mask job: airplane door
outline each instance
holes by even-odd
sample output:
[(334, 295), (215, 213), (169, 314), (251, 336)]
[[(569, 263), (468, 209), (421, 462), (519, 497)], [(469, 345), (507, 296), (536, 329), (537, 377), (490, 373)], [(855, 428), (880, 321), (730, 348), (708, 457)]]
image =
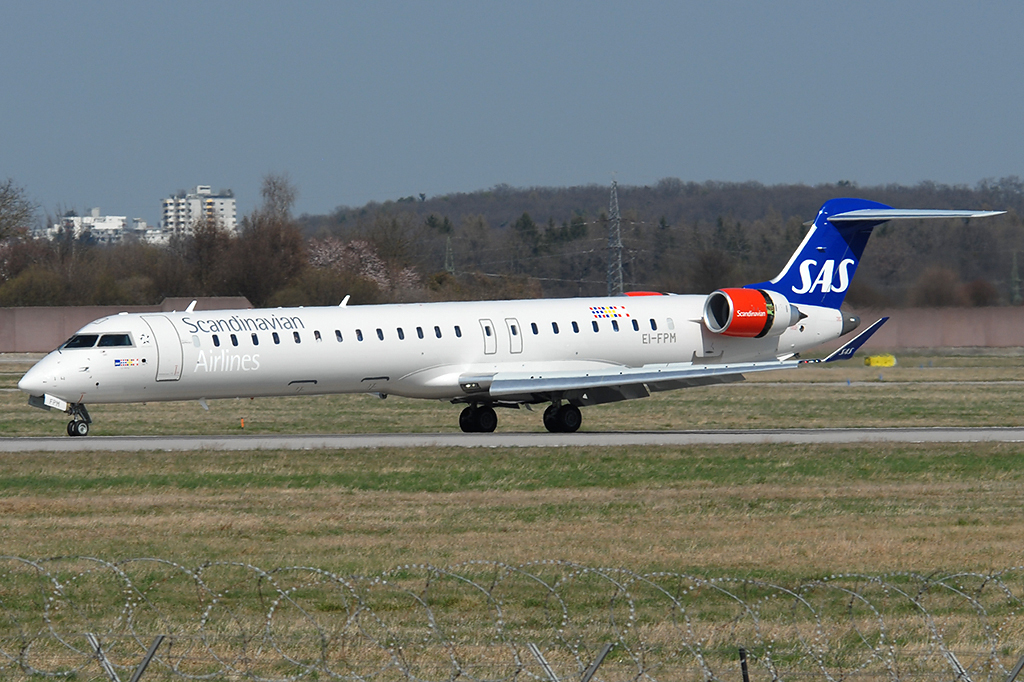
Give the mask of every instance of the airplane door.
[(497, 342), (496, 331), (492, 322), (488, 319), (481, 319), (479, 320), (484, 340), (484, 350), (485, 354), (496, 354)]
[(516, 318), (506, 318), (505, 320), (510, 342), (510, 353), (515, 354), (522, 353), (523, 348), (522, 331)]
[(143, 318), (152, 330), (158, 354), (157, 381), (171, 381), (178, 380), (181, 375), (183, 356), (181, 340), (174, 326), (167, 317), (160, 315), (144, 315)]

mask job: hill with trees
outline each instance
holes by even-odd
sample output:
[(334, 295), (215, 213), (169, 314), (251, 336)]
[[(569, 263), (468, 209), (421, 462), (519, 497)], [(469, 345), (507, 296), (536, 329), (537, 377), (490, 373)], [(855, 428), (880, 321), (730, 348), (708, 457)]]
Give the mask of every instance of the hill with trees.
[[(596, 185), (564, 188), (514, 188), (501, 185), (488, 190), (431, 197), (413, 196), (357, 207), (340, 207), (328, 215), (291, 216), (297, 190), (282, 176), (266, 177), (262, 205), (244, 218), (237, 236), (213, 222), (197, 225), (193, 233), (164, 248), (133, 242), (103, 247), (85, 239), (33, 240), (26, 228), (24, 193), (8, 181), (21, 213), (0, 244), (0, 306), (158, 303), (164, 296), (245, 295), (257, 306), (335, 304), (350, 293), (353, 303), (595, 295), (605, 294), (609, 187)], [(959, 208), (1007, 210), (1006, 215), (983, 221), (933, 221), (876, 228), (847, 299), (853, 305), (1000, 305), (1021, 303), (1017, 261), (1024, 249), (1024, 182), (1016, 177), (982, 181), (973, 187), (930, 184), (861, 187), (849, 182), (817, 186), (683, 181), (669, 177), (651, 186), (618, 186), (626, 289), (697, 293), (771, 278), (787, 261), (822, 203), (835, 196), (857, 196), (904, 208)]]

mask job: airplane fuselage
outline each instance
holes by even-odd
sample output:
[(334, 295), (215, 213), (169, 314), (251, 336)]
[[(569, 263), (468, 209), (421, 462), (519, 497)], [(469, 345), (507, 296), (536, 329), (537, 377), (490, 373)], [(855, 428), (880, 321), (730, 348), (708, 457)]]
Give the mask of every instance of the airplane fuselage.
[(658, 296), (494, 301), (123, 314), (101, 318), (83, 327), (75, 337), (97, 337), (92, 346), (54, 350), (27, 374), (20, 384), (28, 393), (52, 395), (70, 403), (105, 403), (364, 392), (443, 400), (468, 401), (474, 396), (459, 379), (505, 373), (584, 373), (617, 367), (754, 362), (798, 353), (840, 336), (843, 324), (838, 310), (803, 306), (804, 319), (778, 336), (759, 339), (732, 338), (710, 333), (701, 321), (706, 295)]

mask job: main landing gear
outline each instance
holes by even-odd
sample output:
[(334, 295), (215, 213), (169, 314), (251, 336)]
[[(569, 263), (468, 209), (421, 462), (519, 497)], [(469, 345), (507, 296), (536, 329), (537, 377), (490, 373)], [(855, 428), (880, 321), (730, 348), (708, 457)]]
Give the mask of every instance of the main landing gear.
[(464, 409), (460, 415), (459, 422), (460, 427), (463, 432), (493, 432), (497, 425), (497, 415), (492, 407), (485, 405), (480, 406), (476, 405), (470, 405)]
[(582, 416), (580, 410), (576, 406), (569, 404), (560, 405), (553, 403), (547, 408), (543, 414), (543, 423), (549, 432), (556, 432), (571, 433), (575, 432), (580, 428), (582, 421)]
[[(580, 428), (582, 421), (582, 416), (579, 408), (571, 404), (563, 404), (553, 403), (543, 412), (543, 422), (546, 429), (551, 432), (560, 433), (574, 433)], [(468, 433), (493, 432), (497, 425), (497, 416), (493, 407), (486, 405), (469, 405), (460, 413), (459, 422), (461, 430)]]
[(67, 434), (70, 436), (88, 436), (91, 420), (89, 414), (84, 404), (78, 403), (69, 403), (67, 411), (73, 418), (67, 425)]

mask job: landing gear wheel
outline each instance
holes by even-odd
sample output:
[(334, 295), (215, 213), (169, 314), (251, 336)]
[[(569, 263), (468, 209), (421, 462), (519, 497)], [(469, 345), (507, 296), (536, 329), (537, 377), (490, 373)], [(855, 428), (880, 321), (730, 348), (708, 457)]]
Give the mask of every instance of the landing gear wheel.
[(476, 406), (470, 405), (465, 408), (460, 414), (459, 421), (459, 425), (462, 431), (467, 433), (476, 432)]
[(545, 427), (549, 432), (560, 432), (557, 416), (559, 406), (552, 404), (547, 407), (543, 414), (542, 420)]
[(488, 433), (493, 432), (496, 428), (498, 420), (494, 409), (488, 406), (485, 406), (477, 409), (476, 414), (476, 421), (477, 431)]
[(68, 436), (74, 437), (76, 435), (75, 430), (76, 421), (72, 420), (73, 421), (68, 422), (66, 430)]
[(575, 432), (580, 428), (582, 421), (582, 416), (580, 410), (575, 406), (570, 404), (566, 404), (557, 409), (556, 420), (559, 432), (571, 433)]
[(476, 432), (493, 432), (497, 425), (497, 417), (493, 408), (486, 406), (468, 406), (461, 413), (459, 419), (459, 424), (462, 431), (467, 433)]
[(86, 421), (74, 420), (69, 422), (67, 428), (67, 432), (69, 436), (87, 436), (89, 432), (89, 425)]

